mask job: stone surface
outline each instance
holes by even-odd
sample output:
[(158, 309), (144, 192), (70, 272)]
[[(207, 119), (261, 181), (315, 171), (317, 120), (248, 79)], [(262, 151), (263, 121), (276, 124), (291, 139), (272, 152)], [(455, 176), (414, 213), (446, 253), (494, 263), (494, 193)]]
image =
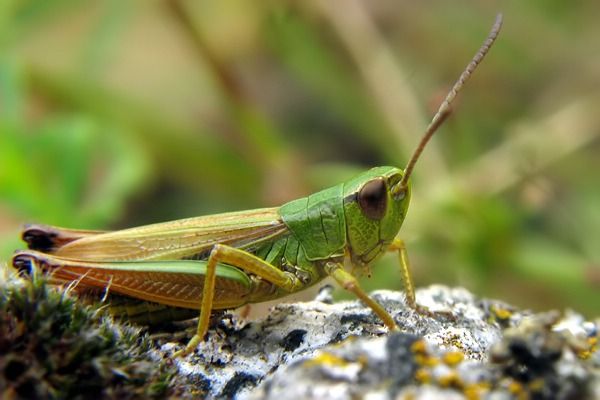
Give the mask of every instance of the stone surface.
[[(407, 307), (401, 292), (379, 291), (372, 294), (392, 315), (400, 327), (400, 332), (389, 333), (374, 314), (358, 301), (332, 303), (326, 290), (315, 301), (277, 305), (264, 320), (242, 321), (228, 315), (220, 320), (194, 354), (174, 361), (179, 372), (176, 380), (177, 392), (182, 395), (198, 394), (217, 398), (264, 399), (350, 399), (354, 398), (389, 399), (410, 397), (417, 399), (454, 399), (475, 398), (506, 399), (521, 395), (539, 399), (600, 398), (598, 335), (598, 322), (587, 322), (576, 313), (548, 313), (536, 315), (517, 310), (501, 302), (478, 299), (465, 290), (436, 285), (417, 291), (418, 302), (431, 310), (433, 315), (422, 315)], [(166, 343), (162, 345), (159, 353), (169, 354), (182, 343)]]

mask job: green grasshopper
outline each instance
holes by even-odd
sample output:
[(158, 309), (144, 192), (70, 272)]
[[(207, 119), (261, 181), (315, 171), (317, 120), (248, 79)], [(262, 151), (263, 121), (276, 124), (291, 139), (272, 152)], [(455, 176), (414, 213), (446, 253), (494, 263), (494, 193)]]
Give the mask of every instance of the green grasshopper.
[(34, 265), (50, 274), (50, 283), (69, 284), (78, 291), (124, 297), (141, 304), (155, 304), (157, 308), (174, 308), (169, 318), (176, 318), (177, 310), (199, 313), (197, 331), (184, 349), (176, 352), (175, 356), (185, 355), (193, 351), (206, 335), (211, 314), (217, 310), (233, 309), (246, 304), (267, 301), (303, 290), (329, 276), (371, 308), (390, 330), (398, 330), (397, 324), (388, 312), (362, 290), (355, 276), (343, 269), (346, 259), (359, 271), (369, 271), (369, 266), (387, 251), (398, 252), (408, 305), (414, 309), (427, 311), (417, 306), (405, 244), (396, 237), (407, 213), (411, 194), (410, 176), (418, 159), (430, 138), (451, 113), (451, 103), (496, 39), (502, 23), (502, 16), (498, 15), (489, 36), (459, 78), (436, 113), (404, 170), (388, 166), (373, 168), (343, 183), (277, 207), (197, 217), (111, 232), (76, 230), (39, 225), (27, 225), (21, 236), (31, 250), (15, 252), (11, 264), (20, 271), (29, 272)]

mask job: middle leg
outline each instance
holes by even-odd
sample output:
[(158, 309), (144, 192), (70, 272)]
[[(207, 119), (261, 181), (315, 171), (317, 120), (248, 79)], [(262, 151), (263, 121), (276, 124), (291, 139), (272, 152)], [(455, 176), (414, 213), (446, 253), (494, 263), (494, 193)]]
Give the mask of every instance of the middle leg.
[(295, 291), (301, 288), (303, 284), (296, 276), (288, 272), (283, 271), (270, 264), (264, 260), (244, 250), (221, 244), (217, 244), (213, 248), (208, 259), (206, 275), (204, 283), (199, 319), (196, 333), (184, 349), (179, 351), (174, 354), (175, 357), (187, 355), (196, 348), (198, 344), (202, 341), (208, 329), (213, 302), (216, 277), (216, 268), (219, 263), (227, 264), (238, 268), (246, 272), (253, 274), (278, 287), (286, 291), (291, 292)]

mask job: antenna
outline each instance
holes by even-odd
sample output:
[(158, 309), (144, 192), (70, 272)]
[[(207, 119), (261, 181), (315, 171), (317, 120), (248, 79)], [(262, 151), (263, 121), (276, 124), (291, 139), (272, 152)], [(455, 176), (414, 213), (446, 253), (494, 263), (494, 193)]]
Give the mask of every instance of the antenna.
[(495, 22), (488, 36), (478, 51), (457, 80), (429, 124), (420, 142), (408, 162), (401, 180), (394, 189), (395, 194), (407, 187), (409, 177), (411, 175), (415, 165), (428, 142), (433, 135), (443, 123), (450, 115), (452, 111), (451, 104), (465, 83), (486, 55), (498, 36), (503, 20), (501, 13), (496, 16)]

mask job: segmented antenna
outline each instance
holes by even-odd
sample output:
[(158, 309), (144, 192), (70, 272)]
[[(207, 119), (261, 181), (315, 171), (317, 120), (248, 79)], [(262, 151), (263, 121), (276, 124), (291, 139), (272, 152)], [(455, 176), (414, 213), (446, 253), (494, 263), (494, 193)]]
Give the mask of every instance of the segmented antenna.
[(488, 36), (483, 44), (458, 79), (448, 94), (429, 124), (418, 146), (415, 150), (406, 166), (402, 179), (397, 185), (395, 191), (397, 192), (406, 188), (410, 176), (416, 163), (429, 140), (438, 129), (449, 116), (452, 111), (451, 105), (456, 96), (473, 72), (483, 59), (495, 41), (498, 35), (502, 25), (503, 17), (501, 13), (496, 16), (495, 22)]

